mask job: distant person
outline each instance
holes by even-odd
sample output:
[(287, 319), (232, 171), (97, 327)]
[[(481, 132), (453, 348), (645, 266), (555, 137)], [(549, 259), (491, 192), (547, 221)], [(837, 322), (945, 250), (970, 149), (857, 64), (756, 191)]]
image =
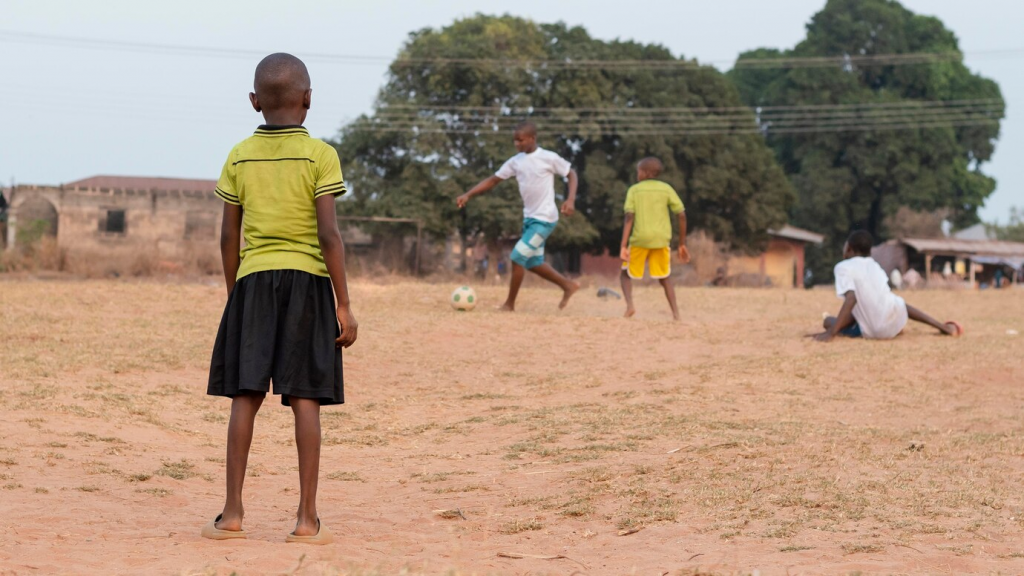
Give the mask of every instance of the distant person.
[(965, 261), (961, 259), (956, 259), (954, 266), (954, 274), (960, 279), (966, 279), (968, 276), (968, 272), (967, 265)]
[(511, 253), (512, 272), (508, 297), (501, 309), (508, 311), (514, 311), (518, 293), (528, 270), (560, 287), (563, 293), (558, 309), (565, 308), (573, 294), (580, 288), (579, 284), (566, 278), (544, 261), (544, 249), (547, 240), (556, 227), (559, 217), (559, 211), (555, 201), (554, 177), (568, 177), (568, 196), (561, 208), (561, 213), (569, 217), (574, 213), (578, 178), (570, 163), (553, 152), (540, 148), (537, 144), (537, 131), (534, 124), (526, 122), (517, 126), (513, 134), (514, 144), (519, 153), (510, 159), (492, 176), (482, 181), (470, 190), (456, 199), (457, 206), (461, 209), (474, 197), (490, 190), (505, 180), (515, 177), (518, 182), (520, 194), (524, 202), (524, 220), (521, 238)]
[[(254, 92), (249, 95), (253, 107), (267, 122), (230, 151), (215, 192), (225, 202), (221, 240), (221, 248), (228, 299), (213, 350), (207, 394), (233, 398), (227, 441), (226, 476), (227, 495), (223, 511), (201, 530), (204, 537), (219, 540), (244, 538), (242, 490), (256, 415), (270, 387), (294, 413), (300, 489), (296, 525), (285, 541), (325, 545), (333, 540), (330, 531), (321, 523), (316, 506), (321, 441), (320, 406), (344, 403), (341, 347), (351, 346), (357, 338), (357, 323), (352, 313), (347, 286), (343, 244), (336, 218), (335, 197), (346, 192), (337, 152), (325, 142), (311, 138), (303, 126), (311, 101), (310, 79), (305, 65), (292, 55), (277, 53), (264, 57), (255, 70)], [(239, 252), (241, 234), (246, 242)]]
[(923, 279), (920, 273), (919, 273), (914, 269), (910, 267), (903, 278), (903, 285), (910, 289), (916, 289), (923, 283)]
[(726, 286), (728, 281), (727, 271), (726, 267), (722, 266), (717, 268), (715, 275), (709, 283), (709, 286), (718, 287)]
[(688, 263), (690, 258), (686, 245), (686, 234), (687, 224), (684, 206), (675, 190), (668, 184), (657, 179), (663, 171), (663, 163), (653, 156), (639, 161), (637, 168), (637, 183), (627, 191), (624, 209), (625, 217), (620, 256), (622, 260), (621, 284), (627, 307), (624, 316), (628, 318), (633, 316), (636, 312), (632, 296), (632, 279), (643, 279), (647, 267), (652, 278), (657, 279), (664, 289), (674, 320), (680, 320), (674, 287), (671, 280), (671, 255), (670, 245), (673, 233), (670, 214), (677, 215), (680, 235), (678, 254), (681, 263)]
[(900, 290), (903, 285), (903, 276), (898, 268), (894, 268), (891, 272), (889, 276), (889, 281), (893, 289)]
[(837, 335), (875, 339), (891, 339), (900, 334), (909, 319), (924, 323), (935, 328), (945, 335), (958, 336), (963, 334), (963, 327), (957, 322), (941, 323), (922, 311), (906, 304), (903, 298), (892, 293), (884, 270), (870, 255), (873, 242), (872, 236), (867, 231), (854, 231), (844, 245), (843, 253), (844, 259), (834, 267), (836, 294), (844, 300), (837, 317), (828, 316), (824, 321), (824, 332), (815, 336), (816, 341), (829, 342)]

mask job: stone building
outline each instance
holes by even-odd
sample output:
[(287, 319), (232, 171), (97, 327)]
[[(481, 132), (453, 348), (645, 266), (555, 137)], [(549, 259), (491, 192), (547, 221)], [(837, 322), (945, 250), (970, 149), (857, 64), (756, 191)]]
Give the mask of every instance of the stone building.
[(216, 181), (167, 178), (146, 178), (111, 176), (98, 176), (57, 186), (18, 185), (3, 191), (7, 202), (5, 250), (15, 250), (22, 244), (47, 236), (54, 237), (68, 268), (74, 270), (81, 261), (108, 267), (111, 272), (125, 272), (124, 267), (173, 267), (199, 263), (200, 268), (219, 267), (219, 231), (223, 202), (213, 193)]

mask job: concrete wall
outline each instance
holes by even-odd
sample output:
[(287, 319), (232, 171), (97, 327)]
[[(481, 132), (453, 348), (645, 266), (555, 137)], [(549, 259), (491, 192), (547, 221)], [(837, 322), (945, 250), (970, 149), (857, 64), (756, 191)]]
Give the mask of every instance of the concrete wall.
[[(16, 248), (19, 226), (28, 224), (48, 201), (59, 215), (56, 230), (58, 244), (71, 268), (83, 259), (99, 262), (133, 261), (137, 264), (168, 265), (199, 259), (219, 263), (219, 231), (223, 203), (211, 192), (189, 191), (99, 189), (20, 186), (7, 192), (11, 203), (6, 249)], [(111, 232), (104, 228), (111, 211), (124, 211), (124, 232)]]

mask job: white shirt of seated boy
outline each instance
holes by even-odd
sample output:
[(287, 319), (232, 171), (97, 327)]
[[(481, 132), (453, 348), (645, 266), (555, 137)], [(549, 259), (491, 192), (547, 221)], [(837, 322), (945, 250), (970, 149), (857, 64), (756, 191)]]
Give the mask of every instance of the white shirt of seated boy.
[(905, 301), (890, 290), (887, 276), (882, 268), (872, 257), (853, 257), (837, 264), (834, 269), (836, 291), (838, 298), (845, 298), (845, 294), (851, 290), (855, 293), (857, 302), (853, 310), (853, 314), (865, 338), (880, 339), (894, 338), (902, 331), (908, 321), (908, 314)]

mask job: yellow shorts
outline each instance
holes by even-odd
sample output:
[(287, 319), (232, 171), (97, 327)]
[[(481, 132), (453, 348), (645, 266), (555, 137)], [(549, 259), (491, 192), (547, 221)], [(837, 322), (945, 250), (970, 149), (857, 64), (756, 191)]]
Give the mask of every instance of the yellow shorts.
[(652, 279), (667, 279), (671, 273), (671, 251), (669, 247), (651, 249), (635, 247), (629, 247), (629, 262), (623, 262), (622, 269), (627, 270), (629, 277), (641, 280), (644, 276), (645, 262)]

